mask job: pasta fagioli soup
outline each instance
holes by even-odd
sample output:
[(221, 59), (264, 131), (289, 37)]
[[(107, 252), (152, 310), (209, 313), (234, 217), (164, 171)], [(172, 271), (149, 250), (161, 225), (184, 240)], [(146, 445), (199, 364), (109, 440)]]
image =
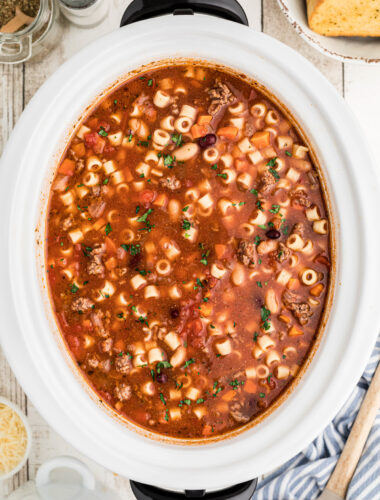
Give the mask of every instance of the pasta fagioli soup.
[(330, 222), (319, 177), (309, 151), (289, 116), (258, 86), (224, 69), (195, 64), (163, 66), (133, 77), (104, 98), (80, 124), (61, 161), (52, 184), (47, 224), (47, 266), (51, 297), (60, 330), (82, 373), (103, 400), (130, 421), (154, 433), (179, 438), (208, 438), (232, 431), (256, 420), (279, 400), (305, 363), (319, 331), (329, 291), (330, 275)]

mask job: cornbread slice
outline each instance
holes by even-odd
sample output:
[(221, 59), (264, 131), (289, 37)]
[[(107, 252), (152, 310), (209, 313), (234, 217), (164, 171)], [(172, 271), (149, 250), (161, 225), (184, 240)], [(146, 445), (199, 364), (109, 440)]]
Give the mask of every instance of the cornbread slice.
[(331, 36), (352, 36), (373, 37), (380, 36), (380, 0), (307, 0), (307, 10), (309, 26), (313, 31), (322, 35)]

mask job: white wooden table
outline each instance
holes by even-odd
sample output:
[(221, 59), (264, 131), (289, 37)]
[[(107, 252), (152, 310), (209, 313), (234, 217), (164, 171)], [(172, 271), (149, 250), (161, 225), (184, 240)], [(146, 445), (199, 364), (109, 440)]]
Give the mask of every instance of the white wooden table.
[[(248, 15), (251, 28), (268, 34), (284, 42), (297, 50), (314, 64), (330, 81), (344, 97), (358, 118), (367, 135), (376, 156), (380, 158), (380, 66), (362, 66), (343, 64), (323, 56), (305, 43), (295, 32), (285, 19), (277, 5), (277, 0), (240, 0)], [(69, 57), (92, 40), (107, 32), (117, 29), (121, 15), (130, 0), (108, 0), (112, 5), (110, 16), (98, 27), (88, 30), (77, 28), (61, 19), (63, 34), (61, 44), (54, 49), (42, 63), (32, 62), (17, 66), (0, 66), (0, 154), (13, 127), (27, 103), (47, 77), (52, 73)], [(123, 500), (133, 499), (128, 480), (118, 476), (83, 456), (61, 438), (41, 417), (21, 389), (0, 349), (0, 395), (7, 397), (17, 403), (28, 415), (33, 434), (33, 446), (29, 461), (22, 471), (11, 480), (0, 483), (0, 499), (4, 498), (27, 481), (33, 479), (40, 464), (49, 458), (64, 454), (78, 457), (88, 464), (100, 481), (117, 491)]]

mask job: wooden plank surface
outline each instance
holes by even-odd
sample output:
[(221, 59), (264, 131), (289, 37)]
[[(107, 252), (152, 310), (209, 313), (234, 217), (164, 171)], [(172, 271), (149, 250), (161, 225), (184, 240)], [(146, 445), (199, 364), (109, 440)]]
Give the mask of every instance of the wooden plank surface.
[[(241, 0), (241, 4), (245, 8), (249, 18), (251, 27), (256, 30), (261, 30), (291, 46), (312, 62), (346, 98), (364, 126), (376, 149), (378, 130), (377, 122), (380, 115), (380, 98), (374, 109), (368, 104), (368, 94), (361, 89), (365, 88), (374, 92), (380, 79), (380, 68), (368, 67), (348, 66), (323, 56), (308, 45), (298, 36), (282, 14), (275, 0)], [(0, 154), (7, 139), (23, 108), (47, 77), (51, 74), (69, 57), (92, 40), (107, 32), (117, 28), (123, 11), (130, 0), (113, 0), (112, 10), (106, 22), (99, 26), (89, 30), (77, 28), (60, 19), (61, 43), (42, 61), (29, 62), (20, 66), (0, 66)], [(0, 349), (0, 393), (16, 402), (28, 415), (33, 434), (33, 446), (29, 461), (22, 471), (11, 480), (0, 483), (0, 498), (4, 498), (27, 481), (33, 479), (40, 464), (49, 458), (60, 455), (70, 455), (78, 457), (87, 463), (98, 479), (119, 494), (122, 500), (134, 499), (127, 479), (119, 477), (83, 456), (67, 443), (46, 423), (27, 399), (14, 377)]]

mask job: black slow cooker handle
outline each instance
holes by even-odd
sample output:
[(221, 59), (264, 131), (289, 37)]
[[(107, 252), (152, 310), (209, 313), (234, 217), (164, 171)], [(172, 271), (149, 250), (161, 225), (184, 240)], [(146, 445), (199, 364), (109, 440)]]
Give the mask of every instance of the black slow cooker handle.
[[(248, 26), (248, 19), (243, 9), (237, 0), (133, 0), (126, 10), (121, 21), (121, 27), (139, 21), (145, 20), (154, 17), (171, 14), (178, 15), (192, 15), (196, 13), (208, 14), (227, 19)], [(198, 498), (206, 500), (250, 500), (257, 486), (257, 479), (256, 479), (230, 487), (226, 489), (208, 493), (204, 490), (187, 490), (183, 493), (174, 492), (134, 481), (130, 481), (132, 490), (137, 500), (184, 500), (192, 498)]]
[(121, 21), (121, 26), (125, 26), (134, 22), (169, 14), (178, 15), (200, 13), (212, 15), (240, 23), (248, 26), (248, 19), (243, 9), (237, 0), (133, 0), (126, 10)]
[(185, 500), (191, 498), (196, 498), (206, 500), (250, 500), (254, 494), (257, 484), (257, 478), (228, 488), (226, 489), (208, 493), (204, 490), (187, 490), (183, 493), (179, 493), (162, 489), (152, 486), (140, 483), (134, 481), (130, 481), (132, 490), (137, 500)]

